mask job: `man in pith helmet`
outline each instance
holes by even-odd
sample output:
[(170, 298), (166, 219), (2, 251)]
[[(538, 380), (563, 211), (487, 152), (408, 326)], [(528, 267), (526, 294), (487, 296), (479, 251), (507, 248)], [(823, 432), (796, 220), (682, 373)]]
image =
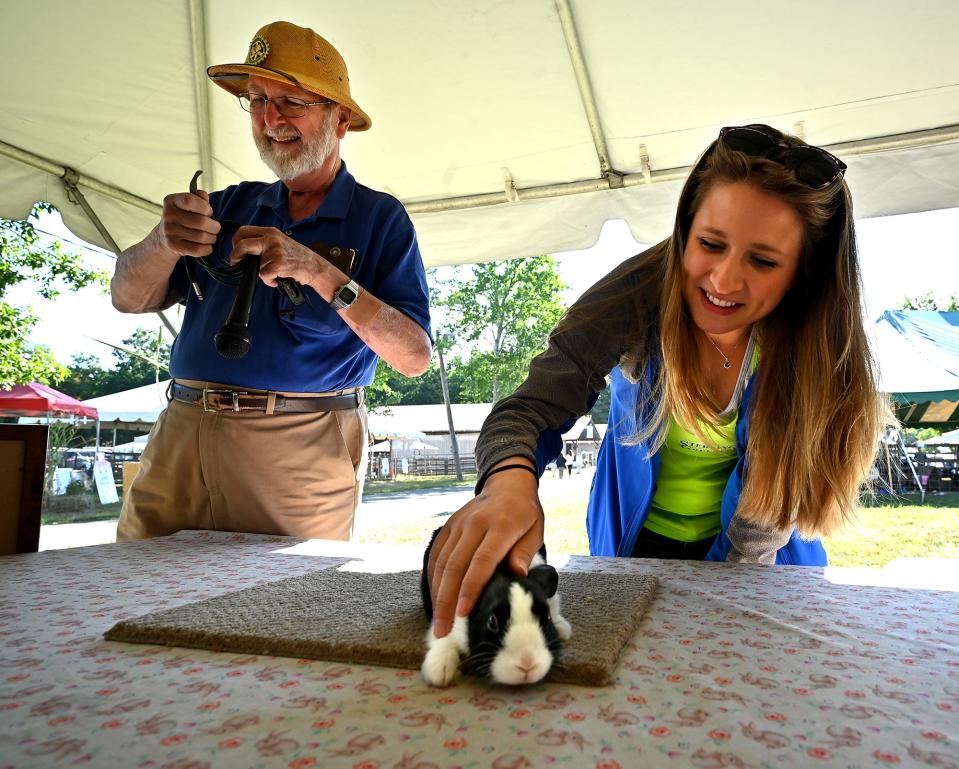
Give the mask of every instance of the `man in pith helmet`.
[[(259, 156), (280, 180), (273, 183), (244, 182), (216, 192), (181, 192), (166, 196), (160, 221), (145, 239), (119, 255), (112, 285), (113, 305), (123, 312), (149, 312), (185, 303), (182, 327), (172, 349), (170, 403), (156, 423), (120, 516), (118, 540), (161, 536), (186, 528), (285, 534), (302, 537), (348, 539), (362, 491), (368, 442), (362, 389), (371, 383), (379, 356), (401, 373), (416, 377), (428, 368), (432, 347), (425, 273), (412, 223), (397, 199), (357, 183), (340, 157), (340, 144), (348, 132), (369, 130), (372, 121), (352, 97), (346, 65), (334, 46), (312, 30), (279, 20), (257, 31), (244, 62), (209, 67), (208, 76), (247, 110)], [(249, 257), (260, 261), (242, 346), (222, 351), (214, 341), (237, 297), (236, 280), (222, 282), (196, 262), (225, 270)]]

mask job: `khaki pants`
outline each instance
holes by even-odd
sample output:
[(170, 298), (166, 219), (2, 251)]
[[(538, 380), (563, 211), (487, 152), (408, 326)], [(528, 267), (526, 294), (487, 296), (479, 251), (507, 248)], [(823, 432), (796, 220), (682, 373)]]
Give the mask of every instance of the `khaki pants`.
[(306, 413), (205, 412), (202, 407), (172, 400), (153, 428), (138, 473), (123, 504), (117, 531), (118, 541), (169, 535), (183, 529), (219, 530), (345, 540), (351, 536), (355, 512), (360, 503), (367, 459), (367, 419), (365, 406), (349, 410)]

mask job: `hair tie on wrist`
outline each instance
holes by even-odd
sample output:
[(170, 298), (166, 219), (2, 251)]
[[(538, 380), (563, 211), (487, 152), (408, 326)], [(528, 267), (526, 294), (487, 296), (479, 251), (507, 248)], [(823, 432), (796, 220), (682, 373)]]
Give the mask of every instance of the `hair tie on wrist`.
[(496, 473), (507, 470), (518, 468), (524, 469), (532, 474), (536, 480), (537, 488), (539, 484), (539, 473), (533, 468), (528, 465), (519, 463), (512, 463), (489, 470), (485, 473), (480, 484), (478, 484), (477, 494), (481, 492), (490, 476)]

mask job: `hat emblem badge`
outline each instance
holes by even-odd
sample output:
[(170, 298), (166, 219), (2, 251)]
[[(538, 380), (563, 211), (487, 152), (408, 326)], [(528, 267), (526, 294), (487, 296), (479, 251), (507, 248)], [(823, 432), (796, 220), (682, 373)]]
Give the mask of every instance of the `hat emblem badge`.
[(262, 37), (258, 35), (253, 38), (250, 44), (246, 62), (247, 64), (258, 65), (266, 59), (269, 53), (270, 47), (268, 42)]

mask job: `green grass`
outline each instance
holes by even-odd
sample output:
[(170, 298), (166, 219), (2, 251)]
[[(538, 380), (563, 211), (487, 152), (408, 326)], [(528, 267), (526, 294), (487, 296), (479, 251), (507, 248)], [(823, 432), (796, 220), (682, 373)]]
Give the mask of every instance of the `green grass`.
[(925, 494), (924, 498), (916, 491), (897, 495), (885, 494), (878, 494), (864, 499), (861, 507), (868, 508), (878, 507), (885, 508), (910, 507), (916, 506), (942, 508), (959, 508), (959, 492), (930, 492)]
[[(898, 502), (891, 506), (861, 508), (856, 521), (839, 534), (824, 540), (831, 564), (839, 566), (867, 566), (880, 567), (897, 558), (919, 558), (924, 557), (959, 558), (959, 504), (953, 501), (953, 506), (914, 506)], [(926, 497), (934, 503), (942, 499)]]
[(78, 512), (48, 512), (44, 510), (41, 515), (41, 525), (88, 522), (115, 519), (119, 518), (122, 501), (105, 505), (96, 504), (95, 508)]
[[(959, 558), (959, 494), (926, 495), (926, 505), (919, 507), (917, 494), (914, 502), (910, 495), (900, 499), (876, 498), (886, 504), (862, 508), (856, 520), (839, 534), (824, 541), (831, 565), (882, 567), (897, 558), (920, 558), (924, 557)], [(544, 504), (546, 515), (546, 542), (551, 552), (569, 554), (588, 554), (588, 542), (585, 531), (585, 499), (569, 499), (559, 503)]]
[(394, 480), (372, 480), (364, 483), (363, 497), (440, 488), (472, 488), (476, 482), (476, 474), (464, 474), (464, 481), (458, 481), (454, 475), (422, 477), (414, 476), (399, 476)]

